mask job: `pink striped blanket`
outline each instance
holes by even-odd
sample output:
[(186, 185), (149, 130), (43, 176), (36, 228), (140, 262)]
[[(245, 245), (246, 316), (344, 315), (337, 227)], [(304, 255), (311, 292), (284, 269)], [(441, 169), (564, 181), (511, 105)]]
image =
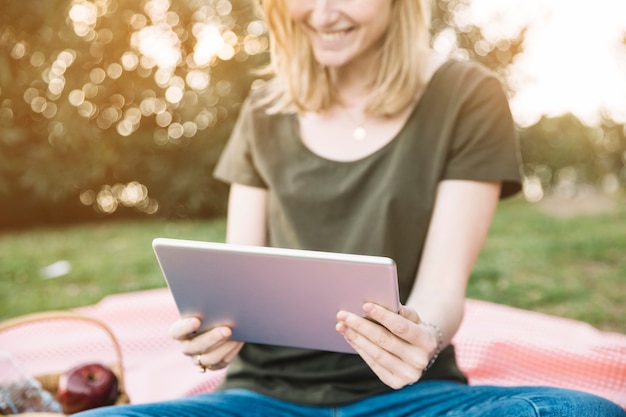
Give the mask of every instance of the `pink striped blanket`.
[[(608, 398), (626, 408), (626, 335), (599, 331), (585, 323), (518, 309), (487, 302), (468, 299), (465, 319), (454, 340), (457, 349), (459, 364), (469, 377), (471, 384), (526, 385), (543, 385), (570, 388), (593, 393)], [(121, 345), (126, 388), (132, 402), (139, 403), (169, 399), (212, 390), (223, 380), (224, 371), (200, 373), (190, 360), (179, 352), (177, 343), (169, 339), (167, 332), (170, 323), (179, 316), (167, 288), (108, 296), (96, 304), (76, 309), (78, 313), (99, 319), (111, 329)], [(31, 325), (0, 333), (0, 350), (9, 350), (27, 372), (35, 375), (58, 372), (79, 363), (94, 360), (114, 362), (115, 357), (109, 337), (97, 328), (72, 321), (52, 321), (46, 323)]]

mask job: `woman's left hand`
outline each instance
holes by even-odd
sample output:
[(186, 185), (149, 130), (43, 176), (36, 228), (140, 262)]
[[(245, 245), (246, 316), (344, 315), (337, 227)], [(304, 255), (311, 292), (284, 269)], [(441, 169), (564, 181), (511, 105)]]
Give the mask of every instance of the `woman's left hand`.
[(416, 382), (420, 379), (431, 358), (437, 350), (438, 338), (435, 330), (430, 326), (422, 323), (416, 310), (402, 305), (399, 313), (393, 312), (379, 305), (371, 303), (365, 303), (363, 307), (366, 317), (362, 317), (345, 311), (338, 312), (336, 329), (365, 361), (381, 380), (387, 385), (394, 389), (398, 389)]

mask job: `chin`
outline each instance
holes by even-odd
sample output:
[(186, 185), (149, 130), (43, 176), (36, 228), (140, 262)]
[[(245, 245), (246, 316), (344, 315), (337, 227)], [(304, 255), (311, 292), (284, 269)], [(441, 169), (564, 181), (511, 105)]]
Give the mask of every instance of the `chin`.
[(346, 65), (350, 62), (350, 59), (342, 56), (336, 56), (336, 54), (330, 54), (326, 52), (321, 53), (314, 53), (315, 58), (318, 63), (323, 66), (331, 68), (338, 68), (342, 67)]

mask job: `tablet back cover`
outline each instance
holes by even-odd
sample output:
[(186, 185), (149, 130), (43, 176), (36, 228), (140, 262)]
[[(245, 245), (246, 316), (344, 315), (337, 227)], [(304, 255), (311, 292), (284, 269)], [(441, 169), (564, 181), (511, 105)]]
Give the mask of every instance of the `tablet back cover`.
[(182, 316), (198, 316), (203, 320), (202, 332), (217, 325), (227, 325), (233, 328), (232, 340), (351, 353), (356, 353), (335, 329), (337, 311), (344, 310), (363, 315), (362, 306), (365, 301), (375, 302), (395, 311), (399, 309), (396, 265), (390, 258), (215, 243), (174, 239), (158, 238), (153, 241), (153, 247), (165, 279)]

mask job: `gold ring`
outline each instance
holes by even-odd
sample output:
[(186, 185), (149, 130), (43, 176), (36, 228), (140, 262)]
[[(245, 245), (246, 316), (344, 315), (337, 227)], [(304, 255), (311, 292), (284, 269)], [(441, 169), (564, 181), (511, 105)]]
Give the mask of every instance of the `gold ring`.
[(201, 355), (195, 355), (194, 358), (194, 360), (196, 364), (199, 368), (199, 370), (201, 373), (205, 373), (207, 369), (207, 367), (201, 363)]

